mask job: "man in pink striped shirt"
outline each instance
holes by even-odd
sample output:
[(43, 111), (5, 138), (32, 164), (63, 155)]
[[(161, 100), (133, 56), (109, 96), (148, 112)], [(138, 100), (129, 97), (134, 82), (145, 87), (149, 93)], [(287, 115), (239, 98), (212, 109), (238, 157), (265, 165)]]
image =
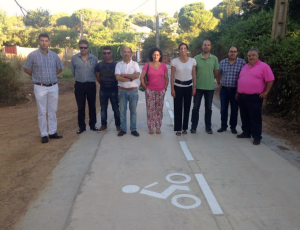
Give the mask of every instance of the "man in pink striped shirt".
[(272, 86), (274, 81), (274, 76), (272, 71), (269, 65), (259, 60), (258, 50), (254, 49), (250, 49), (248, 52), (248, 63), (242, 69), (239, 76), (238, 81), (237, 93), (236, 96), (239, 104), (242, 123), (242, 128), (243, 132), (236, 137), (239, 138), (254, 138), (253, 145), (259, 145), (262, 138), (261, 136), (262, 132), (262, 109), (263, 99), (266, 97)]

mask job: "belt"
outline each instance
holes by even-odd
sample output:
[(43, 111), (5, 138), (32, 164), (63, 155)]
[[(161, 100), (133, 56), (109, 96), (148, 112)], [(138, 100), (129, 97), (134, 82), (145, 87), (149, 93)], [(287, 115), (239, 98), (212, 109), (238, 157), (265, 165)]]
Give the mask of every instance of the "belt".
[(188, 81), (181, 81), (177, 79), (175, 79), (175, 83), (183, 85), (188, 85), (192, 84), (192, 79)]
[(56, 83), (58, 82), (50, 84), (34, 83), (36, 85), (38, 85), (48, 87), (58, 84)]
[(128, 88), (124, 88), (119, 86), (118, 88), (122, 90), (127, 90), (128, 91), (133, 90), (138, 88), (136, 87)]

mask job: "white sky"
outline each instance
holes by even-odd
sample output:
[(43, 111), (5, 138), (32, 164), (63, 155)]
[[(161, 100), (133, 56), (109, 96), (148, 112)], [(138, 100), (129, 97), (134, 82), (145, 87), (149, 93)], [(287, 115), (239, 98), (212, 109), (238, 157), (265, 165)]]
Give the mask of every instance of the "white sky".
[[(38, 8), (41, 8), (45, 10), (49, 10), (51, 14), (55, 14), (61, 12), (65, 12), (71, 14), (75, 11), (84, 8), (91, 8), (96, 10), (100, 10), (121, 11), (127, 14), (132, 14), (140, 12), (149, 15), (155, 15), (155, 0), (103, 0), (99, 1), (91, 0), (76, 1), (76, 0), (71, 1), (69, 0), (50, 0), (46, 1), (36, 0), (17, 0), (20, 5), (27, 10), (34, 10)], [(169, 16), (173, 16), (175, 12), (180, 10), (180, 8), (187, 4), (198, 2), (204, 2), (207, 10), (211, 9), (223, 0), (157, 0), (157, 12), (165, 12), (169, 14)], [(11, 16), (18, 15), (23, 15), (14, 0), (6, 0), (4, 5), (3, 1), (0, 7), (1, 9)], [(146, 3), (142, 6), (141, 5), (144, 3)], [(139, 9), (135, 10), (137, 8)]]

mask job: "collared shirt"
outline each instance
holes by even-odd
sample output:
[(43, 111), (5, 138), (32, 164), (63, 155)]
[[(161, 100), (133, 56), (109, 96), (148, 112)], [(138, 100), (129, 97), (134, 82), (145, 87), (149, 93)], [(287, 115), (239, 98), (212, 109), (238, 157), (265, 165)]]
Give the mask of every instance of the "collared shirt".
[(27, 69), (32, 71), (32, 79), (33, 83), (50, 84), (56, 83), (57, 81), (57, 74), (56, 70), (58, 70), (63, 69), (63, 65), (61, 61), (56, 53), (48, 49), (48, 53), (44, 54), (41, 49), (37, 49), (29, 54), (24, 64), (23, 68)]
[(86, 61), (85, 62), (80, 53), (74, 55), (71, 60), (71, 69), (72, 73), (75, 78), (75, 82), (76, 81), (83, 83), (88, 82), (95, 82), (96, 78), (95, 68), (98, 62), (97, 58), (93, 55), (89, 53)]
[(197, 89), (210, 90), (214, 90), (215, 86), (214, 78), (215, 78), (214, 74), (214, 70), (218, 70), (219, 68), (219, 63), (217, 58), (215, 55), (209, 54), (209, 55), (208, 59), (205, 59), (202, 54), (200, 54), (194, 57), (197, 63), (196, 68), (197, 79), (196, 86)]
[(237, 87), (237, 80), (239, 76), (241, 70), (246, 63), (244, 59), (238, 58), (236, 60), (233, 64), (230, 64), (228, 57), (220, 62), (219, 69), (219, 70), (222, 74), (221, 79), (221, 85), (227, 87)]
[[(129, 63), (125, 63), (124, 61), (117, 63), (115, 70), (115, 74), (117, 75), (125, 74), (129, 74), (140, 73), (140, 69), (138, 63), (134, 61), (130, 60), (130, 62)], [(140, 82), (139, 78), (136, 79), (132, 81), (128, 82), (126, 82), (118, 81), (118, 86), (125, 88), (129, 88), (138, 87), (140, 83)]]
[(272, 71), (269, 65), (259, 60), (256, 64), (249, 68), (249, 64), (247, 64), (243, 67), (240, 73), (238, 80), (238, 93), (251, 94), (258, 94), (262, 93), (265, 89), (266, 85), (266, 83), (270, 81), (274, 81), (274, 76)]

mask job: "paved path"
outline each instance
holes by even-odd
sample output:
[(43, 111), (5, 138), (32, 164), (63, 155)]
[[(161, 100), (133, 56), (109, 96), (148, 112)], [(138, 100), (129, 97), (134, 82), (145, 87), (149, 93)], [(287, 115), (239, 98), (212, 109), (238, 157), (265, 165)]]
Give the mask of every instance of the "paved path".
[[(110, 111), (110, 123), (106, 132), (96, 134), (90, 130), (80, 135), (80, 140), (73, 145), (53, 173), (50, 184), (32, 205), (16, 229), (31, 230), (45, 229), (88, 230), (100, 229), (107, 230), (139, 230), (143, 229), (160, 230), (220, 230), (300, 230), (300, 170), (263, 143), (254, 147), (250, 139), (237, 139), (231, 132), (217, 133), (220, 123), (220, 113), (218, 108), (213, 105), (213, 135), (205, 134), (203, 121), (204, 107), (200, 108), (200, 123), (196, 133), (177, 137), (173, 130), (173, 101), (168, 90), (165, 102), (162, 133), (149, 135), (146, 122), (145, 98), (141, 92), (138, 107), (138, 129), (140, 137), (133, 137), (128, 129), (126, 136), (118, 137)], [(239, 134), (241, 129), (237, 127)]]

